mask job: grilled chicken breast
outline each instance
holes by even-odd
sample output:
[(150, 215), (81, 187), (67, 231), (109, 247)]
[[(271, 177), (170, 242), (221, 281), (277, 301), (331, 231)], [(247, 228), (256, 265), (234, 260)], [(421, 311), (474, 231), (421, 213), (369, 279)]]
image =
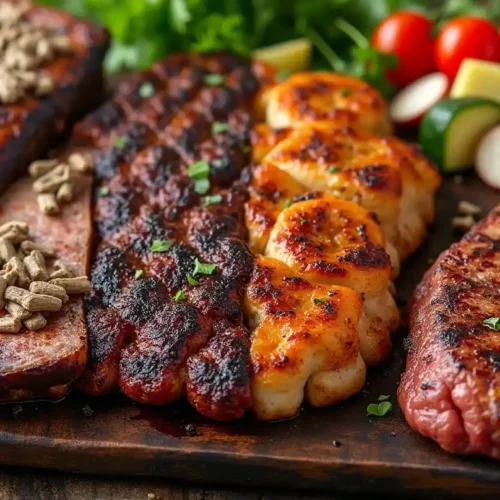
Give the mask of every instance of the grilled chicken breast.
[(279, 260), (258, 256), (245, 297), (245, 310), (252, 330), (251, 361), (253, 408), (257, 418), (265, 420), (287, 418), (295, 415), (300, 407), (304, 398), (314, 406), (330, 405), (346, 398), (360, 390), (364, 384), (366, 367), (359, 353), (359, 342), (357, 327), (363, 305), (361, 295), (352, 289), (336, 286), (311, 283), (295, 273)]
[(271, 150), (261, 161), (283, 170), (309, 190), (322, 191), (339, 198), (355, 201), (376, 214), (382, 224), (388, 243), (395, 247), (401, 260), (406, 259), (422, 242), (426, 233), (426, 225), (432, 222), (434, 214), (434, 194), (440, 183), (439, 176), (431, 164), (414, 148), (393, 137), (380, 137), (367, 132), (346, 127), (338, 128), (326, 122), (320, 122), (302, 126)]
[(321, 198), (295, 203), (281, 213), (271, 233), (265, 254), (285, 262), (292, 270), (313, 283), (347, 286), (363, 294), (365, 304), (358, 330), (363, 360), (368, 365), (374, 365), (383, 360), (389, 352), (391, 344), (390, 336), (399, 324), (399, 314), (393, 298), (389, 291), (391, 266), (389, 257), (384, 248), (385, 242), (383, 232), (367, 210), (354, 203), (325, 196)]
[(266, 118), (267, 123), (274, 129), (286, 127), (298, 127), (308, 122), (326, 121), (339, 126), (359, 127), (372, 132), (387, 135), (392, 132), (392, 126), (388, 118), (388, 110), (386, 102), (379, 92), (365, 82), (354, 77), (326, 72), (309, 72), (295, 74), (283, 82), (277, 85), (270, 91), (267, 103)]
[(487, 455), (500, 460), (500, 332), (497, 327), (500, 313), (500, 205), (488, 217), (474, 227), (462, 240), (440, 255), (416, 290), (411, 304), (407, 367), (398, 390), (399, 403), (409, 424), (418, 432), (438, 442), (441, 447), (454, 453)]

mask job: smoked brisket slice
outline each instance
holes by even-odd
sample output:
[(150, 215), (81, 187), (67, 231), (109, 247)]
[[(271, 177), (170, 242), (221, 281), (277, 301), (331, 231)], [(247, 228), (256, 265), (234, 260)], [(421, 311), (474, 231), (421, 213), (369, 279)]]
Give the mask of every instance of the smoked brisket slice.
[(65, 133), (75, 121), (88, 111), (97, 105), (102, 96), (103, 83), (102, 64), (109, 42), (108, 33), (103, 27), (81, 19), (76, 19), (63, 12), (48, 8), (33, 6), (27, 12), (28, 19), (32, 22), (61, 32), (68, 35), (71, 41), (72, 51), (67, 54), (58, 56), (55, 60), (47, 64), (44, 68), (54, 79), (56, 87), (52, 93), (42, 98), (29, 97), (15, 104), (0, 105), (0, 192), (4, 191), (15, 178), (22, 175), (32, 161), (45, 157), (50, 147), (54, 145), (55, 139)]

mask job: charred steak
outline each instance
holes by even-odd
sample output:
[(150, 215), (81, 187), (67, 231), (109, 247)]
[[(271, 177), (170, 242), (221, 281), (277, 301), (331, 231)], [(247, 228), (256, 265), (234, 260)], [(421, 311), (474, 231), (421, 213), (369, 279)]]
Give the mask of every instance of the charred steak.
[(438, 442), (442, 448), (455, 453), (468, 454), (483, 454), (500, 459), (500, 323), (496, 320), (500, 314), (500, 205), (462, 239), (439, 257), (416, 290), (412, 302), (410, 316), (410, 344), (406, 371), (403, 375), (398, 394), (400, 405), (409, 424), (420, 433)]
[(71, 50), (48, 63), (43, 68), (56, 82), (55, 89), (44, 98), (27, 97), (13, 104), (0, 104), (0, 192), (4, 190), (15, 178), (23, 174), (31, 162), (45, 156), (57, 137), (67, 131), (72, 124), (86, 112), (97, 105), (102, 96), (103, 79), (102, 74), (102, 62), (109, 43), (108, 33), (103, 27), (80, 19), (76, 19), (63, 12), (38, 6), (31, 6), (26, 14), (27, 20), (35, 25), (39, 25), (70, 36)]

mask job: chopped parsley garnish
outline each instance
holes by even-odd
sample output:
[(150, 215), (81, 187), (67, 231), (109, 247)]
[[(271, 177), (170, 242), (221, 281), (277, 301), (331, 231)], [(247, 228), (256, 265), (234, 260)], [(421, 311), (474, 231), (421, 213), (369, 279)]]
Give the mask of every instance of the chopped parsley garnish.
[(188, 272), (187, 277), (188, 283), (192, 286), (198, 286), (200, 283), (189, 273)]
[(215, 264), (204, 263), (200, 262), (196, 257), (195, 262), (195, 267), (193, 273), (196, 277), (197, 274), (211, 275), (217, 267)]
[(122, 136), (118, 136), (115, 138), (114, 145), (115, 147), (120, 149), (124, 147), (126, 144), (126, 138)]
[(150, 245), (150, 250), (153, 252), (166, 252), (170, 250), (174, 242), (171, 240), (154, 240), (151, 246)]
[(211, 131), (212, 129), (212, 134), (219, 134), (228, 132), (229, 128), (229, 124), (222, 122), (215, 122), (212, 124)]
[(388, 401), (383, 401), (383, 402), (376, 404), (378, 403), (369, 404), (367, 408), (367, 415), (369, 416), (373, 416), (380, 417), (384, 416), (392, 410), (392, 405), (393, 404)]
[(300, 224), (302, 225), (306, 223), (307, 221), (307, 219), (303, 217), (301, 217), (300, 220)]
[(482, 325), (492, 330), (499, 331), (500, 329), (500, 317), (491, 317), (484, 320), (483, 319)]
[(325, 299), (323, 298), (314, 298), (313, 300), (314, 304), (319, 305), (323, 304), (325, 301)]
[(210, 166), (206, 160), (200, 160), (189, 167), (187, 171), (189, 177), (196, 180), (202, 179), (206, 179), (210, 172)]
[(207, 206), (220, 203), (223, 200), (222, 195), (218, 194), (214, 194), (216, 195), (210, 195), (205, 197), (204, 200), (204, 205)]
[(289, 77), (290, 77), (291, 73), (290, 71), (285, 69), (280, 69), (277, 75), (277, 77), (279, 82), (281, 82), (285, 80)]
[(210, 189), (210, 182), (208, 178), (210, 171), (210, 166), (206, 160), (200, 160), (194, 164), (189, 167), (187, 172), (189, 177), (194, 180), (194, 188), (196, 193), (201, 194), (206, 194)]
[(384, 401), (390, 398), (390, 395), (380, 395), (378, 399), (380, 401)]
[(195, 192), (202, 195), (207, 193), (210, 189), (210, 182), (208, 178), (204, 178), (206, 179), (199, 179), (195, 180), (194, 186)]
[(291, 200), (288, 199), (284, 201), (284, 206), (285, 208), (289, 208), (291, 205)]
[(343, 88), (340, 93), (343, 97), (347, 97), (351, 95), (352, 93), (352, 91), (351, 90), (347, 88)]
[(97, 194), (98, 197), (105, 197), (109, 196), (110, 192), (110, 189), (107, 187), (102, 187), (98, 189)]
[(183, 290), (178, 290), (174, 296), (174, 298), (173, 296), (174, 301), (179, 302), (183, 301), (185, 299), (185, 295)]
[(247, 154), (251, 152), (251, 146), (247, 145), (243, 145), (245, 146), (242, 146), (241, 150), (243, 154)]
[(144, 271), (142, 270), (135, 270), (135, 275), (134, 273), (135, 279), (139, 279), (143, 277), (144, 275)]
[(340, 171), (340, 167), (336, 166), (331, 166), (328, 168), (328, 172), (331, 173), (335, 173), (339, 171)]
[(141, 98), (145, 99), (153, 96), (155, 92), (155, 88), (151, 82), (144, 82), (139, 89), (139, 94)]
[(223, 75), (215, 73), (211, 74), (208, 74), (204, 76), (204, 83), (211, 86), (218, 86), (223, 84), (225, 80), (225, 79), (224, 75)]

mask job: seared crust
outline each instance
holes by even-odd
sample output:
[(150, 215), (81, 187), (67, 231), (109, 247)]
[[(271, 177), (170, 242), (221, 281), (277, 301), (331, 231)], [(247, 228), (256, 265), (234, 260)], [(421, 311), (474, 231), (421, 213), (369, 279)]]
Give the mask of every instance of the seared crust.
[(286, 127), (297, 127), (309, 122), (327, 121), (338, 126), (350, 126), (385, 135), (391, 134), (392, 126), (388, 118), (387, 104), (382, 96), (376, 89), (365, 82), (354, 77), (327, 72), (296, 73), (285, 81), (275, 86), (269, 96), (266, 118), (268, 124), (275, 129)]
[[(94, 216), (100, 240), (92, 273), (93, 292), (88, 302), (88, 315), (90, 349), (87, 369), (80, 382), (81, 389), (96, 395), (118, 389), (136, 401), (154, 404), (167, 404), (185, 395), (199, 412), (211, 418), (225, 420), (241, 417), (251, 405), (248, 358), (250, 335), (243, 323), (241, 305), (244, 287), (252, 272), (253, 258), (244, 241), (246, 234), (242, 220), (245, 191), (235, 183), (248, 162), (252, 107), (260, 85), (250, 62), (229, 54), (179, 54), (166, 59), (120, 87), (115, 98), (77, 126), (73, 144), (95, 147), (97, 185), (109, 189), (109, 196), (97, 198)], [(204, 197), (196, 192), (194, 182), (187, 174), (188, 167), (202, 158), (210, 164), (210, 195), (221, 195), (221, 200), (205, 207)], [(217, 265), (211, 275), (194, 274), (196, 260)], [(150, 247), (155, 240), (172, 241), (172, 247), (166, 252), (153, 252)], [(223, 75), (224, 83), (211, 86), (204, 80), (208, 74)], [(216, 133), (210, 128), (214, 121), (228, 123), (228, 133)], [(155, 88), (152, 96), (141, 96), (140, 87), (147, 81)], [(181, 290), (185, 298), (177, 302), (173, 298)], [(197, 285), (189, 285), (188, 274), (195, 277)], [(135, 279), (135, 270), (141, 270), (145, 276)]]
[(348, 288), (311, 283), (296, 274), (283, 263), (278, 260), (265, 257), (257, 257), (252, 277), (247, 289), (245, 300), (245, 310), (253, 329), (251, 353), (253, 408), (257, 418), (265, 420), (291, 417), (296, 414), (304, 398), (314, 406), (326, 406), (342, 400), (359, 391), (364, 384), (366, 368), (359, 353), (359, 342), (357, 327), (362, 308), (362, 299), (360, 293)]
[[(85, 366), (87, 355), (87, 339), (82, 297), (72, 297), (68, 303), (64, 305), (61, 311), (51, 315), (46, 327), (35, 332), (22, 331), (17, 334), (0, 333), (0, 393), (0, 397), (19, 399), (21, 394), (50, 393), (60, 394), (60, 390), (50, 390), (52, 386), (69, 384), (81, 375)], [(49, 219), (40, 213), (32, 191), (30, 179), (23, 179), (12, 186), (0, 199), (0, 224), (9, 220), (24, 220), (30, 225), (30, 232), (35, 242), (53, 248), (61, 260), (77, 273), (81, 275), (87, 271), (91, 242), (90, 181), (84, 179), (83, 194), (70, 205), (66, 207), (64, 215)], [(11, 394), (11, 390), (19, 390)]]
[(0, 192), (4, 190), (15, 178), (23, 174), (32, 161), (44, 157), (56, 138), (68, 130), (72, 124), (93, 106), (97, 104), (102, 95), (103, 80), (102, 75), (102, 62), (109, 43), (108, 33), (103, 27), (80, 19), (76, 19), (65, 13), (44, 7), (34, 6), (27, 11), (27, 16), (30, 21), (65, 33), (70, 37), (72, 51), (47, 64), (44, 68), (52, 77), (56, 84), (55, 90), (47, 97), (39, 99), (32, 97), (27, 98), (15, 105), (0, 106)]
[(382, 224), (388, 241), (397, 249), (402, 260), (408, 257), (423, 241), (426, 231), (426, 225), (432, 222), (434, 215), (434, 194), (440, 182), (439, 175), (431, 164), (415, 148), (393, 137), (383, 137), (348, 127), (339, 127), (327, 122), (304, 124), (295, 130), (263, 159), (263, 164), (270, 164), (286, 172), (309, 190), (323, 191), (339, 198), (356, 201), (369, 210), (376, 213)]
[(410, 311), (410, 338), (406, 371), (403, 375), (398, 393), (399, 401), (408, 422), (415, 430), (437, 441), (445, 450), (465, 454), (483, 454), (500, 459), (500, 333), (483, 325), (485, 319), (499, 316), (500, 294), (500, 205), (485, 219), (474, 227), (464, 238), (442, 254), (427, 273), (415, 292)]

